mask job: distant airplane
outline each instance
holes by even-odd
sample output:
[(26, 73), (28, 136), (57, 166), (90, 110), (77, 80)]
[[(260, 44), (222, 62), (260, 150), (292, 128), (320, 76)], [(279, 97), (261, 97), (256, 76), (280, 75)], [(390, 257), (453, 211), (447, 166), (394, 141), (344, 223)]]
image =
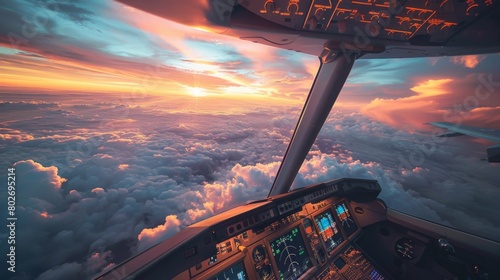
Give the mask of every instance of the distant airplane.
[[(500, 130), (491, 129), (455, 124), (448, 122), (430, 122), (431, 125), (438, 127), (447, 129), (448, 131), (442, 134), (438, 135), (438, 137), (454, 137), (463, 135), (467, 135), (488, 140), (495, 142), (500, 142)], [(487, 148), (487, 153), (488, 161), (491, 162), (500, 163), (500, 145), (495, 145)]]

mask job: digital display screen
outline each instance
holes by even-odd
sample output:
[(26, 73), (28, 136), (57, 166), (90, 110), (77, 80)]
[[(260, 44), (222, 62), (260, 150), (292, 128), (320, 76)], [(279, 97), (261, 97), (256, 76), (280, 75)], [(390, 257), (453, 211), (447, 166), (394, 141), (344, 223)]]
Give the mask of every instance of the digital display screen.
[(384, 280), (384, 278), (381, 274), (380, 272), (379, 272), (375, 269), (373, 269), (370, 273), (369, 275), (370, 279), (375, 280)]
[(319, 234), (324, 242), (329, 253), (340, 244), (343, 240), (342, 235), (333, 217), (331, 210), (328, 210), (323, 213), (319, 215), (317, 215), (314, 219), (319, 230)]
[(280, 279), (289, 280), (293, 280), (297, 279), (309, 269), (312, 267), (312, 263), (310, 259), (298, 227), (296, 227), (270, 242), (270, 245), (273, 256), (278, 268)]
[(340, 203), (335, 206), (337, 216), (339, 219), (342, 227), (347, 235), (348, 236), (349, 236), (357, 230), (357, 226), (348, 209), (345, 203)]
[(244, 280), (248, 279), (247, 276), (243, 263), (244, 262), (239, 262), (221, 272), (214, 277), (210, 278), (210, 280)]

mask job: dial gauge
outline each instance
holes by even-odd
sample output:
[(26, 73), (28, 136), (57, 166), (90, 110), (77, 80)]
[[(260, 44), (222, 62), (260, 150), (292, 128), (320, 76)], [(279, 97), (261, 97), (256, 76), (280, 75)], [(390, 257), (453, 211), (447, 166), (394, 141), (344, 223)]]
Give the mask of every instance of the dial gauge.
[(418, 251), (418, 250), (415, 243), (412, 239), (408, 238), (401, 238), (396, 242), (395, 249), (396, 254), (401, 258), (405, 260), (412, 260), (416, 258)]
[(261, 279), (263, 280), (267, 280), (274, 279), (272, 270), (271, 266), (267, 265), (263, 265), (258, 271), (258, 273)]
[(261, 245), (259, 245), (255, 247), (252, 252), (252, 257), (255, 263), (257, 264), (264, 260), (266, 256), (265, 250), (263, 246)]

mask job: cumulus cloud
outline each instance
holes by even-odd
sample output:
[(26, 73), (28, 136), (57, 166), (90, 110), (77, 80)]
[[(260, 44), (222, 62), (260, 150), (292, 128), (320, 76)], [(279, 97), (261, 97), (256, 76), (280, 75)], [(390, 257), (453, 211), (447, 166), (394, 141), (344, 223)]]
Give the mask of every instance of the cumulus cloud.
[[(53, 166), (45, 167), (40, 164), (31, 160), (17, 162), (14, 166), (16, 169), (16, 175), (19, 176), (20, 184), (24, 187), (18, 191), (28, 195), (20, 197), (19, 205), (26, 207), (32, 207), (43, 212), (47, 210), (44, 206), (46, 201), (53, 206), (59, 206), (63, 201), (63, 197), (60, 190), (63, 183), (68, 180), (59, 176), (57, 167)], [(30, 201), (32, 197), (37, 201)]]
[(165, 218), (165, 223), (154, 228), (146, 228), (141, 231), (138, 236), (139, 244), (138, 250), (141, 251), (148, 248), (172, 235), (180, 230), (181, 223), (178, 219), (176, 215), (170, 215)]
[(228, 172), (226, 181), (218, 181), (213, 183), (205, 184), (203, 188), (204, 193), (211, 211), (219, 211), (227, 209), (229, 207), (237, 205), (249, 200), (254, 200), (267, 196), (279, 166), (280, 162), (271, 162), (267, 164), (262, 164), (258, 163), (254, 165), (249, 165), (243, 166), (239, 163), (232, 167), (230, 174)]

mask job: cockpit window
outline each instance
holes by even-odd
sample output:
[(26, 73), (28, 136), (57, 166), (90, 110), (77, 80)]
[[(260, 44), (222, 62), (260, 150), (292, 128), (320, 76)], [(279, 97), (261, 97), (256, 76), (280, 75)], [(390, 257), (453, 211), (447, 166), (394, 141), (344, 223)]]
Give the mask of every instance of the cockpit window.
[[(462, 134), (452, 129), (470, 129), (474, 132), (497, 135), (500, 129), (498, 116), (500, 112), (500, 75), (494, 65), (500, 61), (498, 54), (456, 57), (357, 61), (352, 72), (327, 121), (317, 139), (294, 184), (298, 187), (335, 178), (346, 177), (377, 178), (383, 190), (379, 197), (385, 201), (388, 207), (418, 217), (498, 241), (500, 229), (497, 217), (500, 213), (499, 201), (500, 163), (489, 162), (497, 144), (492, 141)], [(435, 123), (448, 123), (449, 129), (430, 124)]]

